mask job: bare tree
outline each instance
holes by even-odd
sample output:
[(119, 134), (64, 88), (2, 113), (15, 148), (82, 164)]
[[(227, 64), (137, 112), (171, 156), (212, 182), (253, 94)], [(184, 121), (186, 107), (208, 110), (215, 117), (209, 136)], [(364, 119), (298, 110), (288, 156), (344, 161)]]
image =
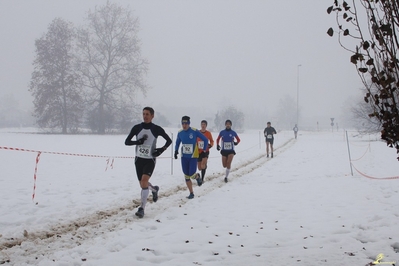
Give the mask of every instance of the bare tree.
[(214, 122), (217, 129), (218, 130), (220, 130), (224, 128), (225, 122), (227, 119), (231, 120), (233, 124), (233, 128), (238, 132), (242, 132), (244, 131), (244, 127), (245, 117), (244, 113), (233, 106), (228, 106), (228, 107), (220, 111), (215, 115), (215, 119)]
[(35, 41), (36, 51), (36, 57), (33, 63), (34, 69), (31, 79), (30, 86), (30, 90), (34, 98), (34, 114), (40, 127), (58, 128), (62, 128), (62, 133), (67, 133), (68, 128), (74, 128), (79, 125), (83, 110), (82, 105), (82, 98), (78, 86), (78, 77), (75, 73), (73, 67), (74, 57), (72, 52), (75, 33), (72, 24), (56, 17), (48, 27), (48, 32), (43, 36)]
[[(346, 107), (348, 111), (347, 114), (349, 114), (351, 123), (356, 129), (360, 134), (365, 134), (376, 133), (381, 131), (381, 122), (377, 118), (373, 116), (368, 115), (374, 111), (371, 105), (360, 98), (359, 99), (346, 102)], [(363, 89), (362, 91), (363, 95), (365, 93)]]
[(136, 107), (135, 98), (135, 93), (138, 91), (145, 94), (148, 89), (143, 77), (147, 70), (148, 62), (141, 57), (140, 41), (137, 34), (139, 29), (139, 23), (138, 18), (134, 18), (129, 10), (114, 3), (108, 1), (105, 6), (98, 7), (92, 12), (88, 12), (88, 26), (78, 31), (79, 55), (80, 60), (78, 68), (82, 76), (83, 85), (86, 89), (86, 99), (88, 104), (91, 124), (99, 134), (104, 134), (107, 128), (108, 129), (122, 123), (121, 119), (126, 112), (133, 114)]
[[(369, 116), (374, 117), (380, 121), (382, 127), (381, 136), (387, 143), (388, 147), (395, 147), (399, 154), (399, 119), (398, 102), (399, 92), (398, 88), (399, 84), (399, 61), (397, 57), (398, 53), (399, 43), (398, 35), (399, 17), (399, 1), (395, 0), (370, 0), (366, 1), (360, 0), (352, 0), (350, 5), (345, 1), (334, 0), (333, 5), (328, 8), (326, 12), (335, 14), (338, 27), (337, 31), (338, 35), (338, 40), (341, 46), (352, 53), (350, 60), (356, 67), (357, 72), (367, 91), (364, 98), (365, 102), (370, 104), (372, 111)], [(355, 44), (344, 44), (344, 36), (348, 40), (355, 41)], [(334, 29), (330, 28), (327, 32), (330, 36), (334, 36)]]

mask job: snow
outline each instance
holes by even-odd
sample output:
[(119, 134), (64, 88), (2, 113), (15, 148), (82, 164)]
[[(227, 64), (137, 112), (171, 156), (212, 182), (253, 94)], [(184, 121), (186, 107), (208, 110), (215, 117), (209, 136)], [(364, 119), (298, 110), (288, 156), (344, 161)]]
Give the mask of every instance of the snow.
[[(398, 178), (382, 179), (397, 176), (399, 163), (396, 159), (396, 150), (389, 148), (376, 136), (360, 136), (348, 131), (350, 154), (355, 168), (352, 177), (345, 132), (300, 132), (296, 141), (292, 131), (281, 131), (276, 135), (274, 158), (265, 158), (265, 145), (259, 131), (254, 130), (239, 134), (242, 141), (236, 148), (237, 154), (233, 160), (229, 183), (223, 183), (224, 174), (220, 154), (213, 148), (211, 152), (205, 183), (200, 187), (194, 184), (195, 199), (186, 200), (187, 192), (179, 160), (171, 160), (172, 146), (159, 158), (151, 182), (160, 186), (159, 201), (153, 204), (150, 195), (143, 220), (134, 216), (141, 196), (133, 162), (134, 148), (123, 145), (126, 135), (48, 135), (14, 129), (0, 131), (0, 153), (1, 165), (0, 188), (0, 264), (11, 265), (364, 265), (372, 263), (381, 252), (385, 256), (380, 262), (399, 261), (399, 240), (398, 236), (399, 200)], [(167, 128), (168, 135), (175, 138), (178, 128)], [(34, 176), (38, 151), (42, 151), (37, 165), (36, 184)], [(4, 147), (25, 149), (30, 151), (9, 150)], [(158, 139), (159, 147), (164, 140)]]

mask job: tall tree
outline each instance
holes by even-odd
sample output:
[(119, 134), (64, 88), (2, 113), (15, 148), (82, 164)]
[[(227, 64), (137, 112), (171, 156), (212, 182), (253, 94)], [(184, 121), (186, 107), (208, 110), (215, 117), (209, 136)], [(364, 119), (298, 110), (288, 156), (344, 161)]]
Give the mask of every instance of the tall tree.
[(82, 105), (82, 97), (79, 90), (78, 83), (78, 77), (74, 71), (74, 57), (73, 52), (75, 32), (72, 24), (60, 18), (55, 18), (49, 26), (47, 33), (35, 41), (36, 51), (36, 56), (33, 63), (34, 69), (31, 79), (30, 86), (30, 90), (34, 98), (34, 114), (40, 127), (61, 128), (62, 133), (67, 133), (68, 128), (74, 128), (79, 125), (83, 110)]
[(133, 17), (129, 9), (121, 7), (117, 4), (108, 1), (105, 6), (98, 7), (92, 12), (88, 12), (88, 25), (78, 31), (79, 57), (80, 59), (78, 68), (82, 76), (83, 85), (86, 89), (86, 98), (89, 108), (89, 119), (97, 132), (103, 135), (106, 130), (124, 123), (125, 116), (127, 112), (133, 114), (138, 105), (135, 102), (135, 94), (138, 92), (145, 94), (148, 88), (144, 80), (144, 75), (147, 71), (149, 62), (141, 57), (140, 41), (138, 37), (139, 23), (138, 18)]
[[(398, 57), (399, 39), (399, 1), (377, 0), (352, 0), (350, 5), (345, 1), (334, 0), (333, 5), (327, 8), (327, 12), (336, 15), (338, 39), (341, 46), (352, 53), (350, 60), (356, 67), (357, 72), (367, 92), (364, 98), (365, 102), (370, 104), (372, 111), (369, 116), (374, 117), (380, 121), (382, 126), (381, 137), (386, 141), (388, 146), (395, 147), (399, 154), (399, 112), (398, 108), (399, 90), (399, 62)], [(330, 36), (334, 36), (334, 29), (330, 28), (327, 32)], [(351, 42), (344, 43), (345, 38), (349, 38), (356, 43), (351, 45)]]

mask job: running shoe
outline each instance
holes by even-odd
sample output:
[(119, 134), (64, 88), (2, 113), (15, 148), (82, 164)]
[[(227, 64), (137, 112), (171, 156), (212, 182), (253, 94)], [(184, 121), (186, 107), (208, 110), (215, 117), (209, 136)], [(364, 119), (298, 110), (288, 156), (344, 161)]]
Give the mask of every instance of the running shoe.
[(271, 153), (271, 158), (273, 158), (273, 153)]
[(138, 211), (134, 214), (140, 218), (143, 218), (144, 216), (144, 209), (141, 207), (139, 207)]
[(199, 173), (197, 173), (196, 176), (197, 185), (200, 186), (202, 186), (202, 179)]
[(189, 193), (191, 194), (186, 198), (191, 199), (195, 198), (194, 197), (194, 194), (193, 193)]
[(226, 183), (228, 182), (228, 178), (226, 176), (224, 179), (225, 184)]
[(155, 191), (152, 191), (153, 202), (157, 202), (158, 198), (158, 196), (159, 186), (154, 186), (153, 188), (157, 191), (153, 192)]

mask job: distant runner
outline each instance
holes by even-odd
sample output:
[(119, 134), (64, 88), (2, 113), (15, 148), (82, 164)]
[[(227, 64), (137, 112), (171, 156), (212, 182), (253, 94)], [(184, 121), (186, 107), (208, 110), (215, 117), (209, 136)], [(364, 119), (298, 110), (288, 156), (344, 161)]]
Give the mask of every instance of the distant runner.
[(295, 138), (296, 140), (297, 138), (298, 128), (296, 123), (293, 129)]
[(271, 158), (273, 158), (273, 148), (274, 138), (274, 134), (277, 134), (276, 130), (272, 127), (271, 126), (271, 122), (267, 122), (267, 126), (264, 130), (264, 134), (266, 143), (266, 149), (267, 157), (269, 157), (269, 147), (270, 145), (271, 154)]

